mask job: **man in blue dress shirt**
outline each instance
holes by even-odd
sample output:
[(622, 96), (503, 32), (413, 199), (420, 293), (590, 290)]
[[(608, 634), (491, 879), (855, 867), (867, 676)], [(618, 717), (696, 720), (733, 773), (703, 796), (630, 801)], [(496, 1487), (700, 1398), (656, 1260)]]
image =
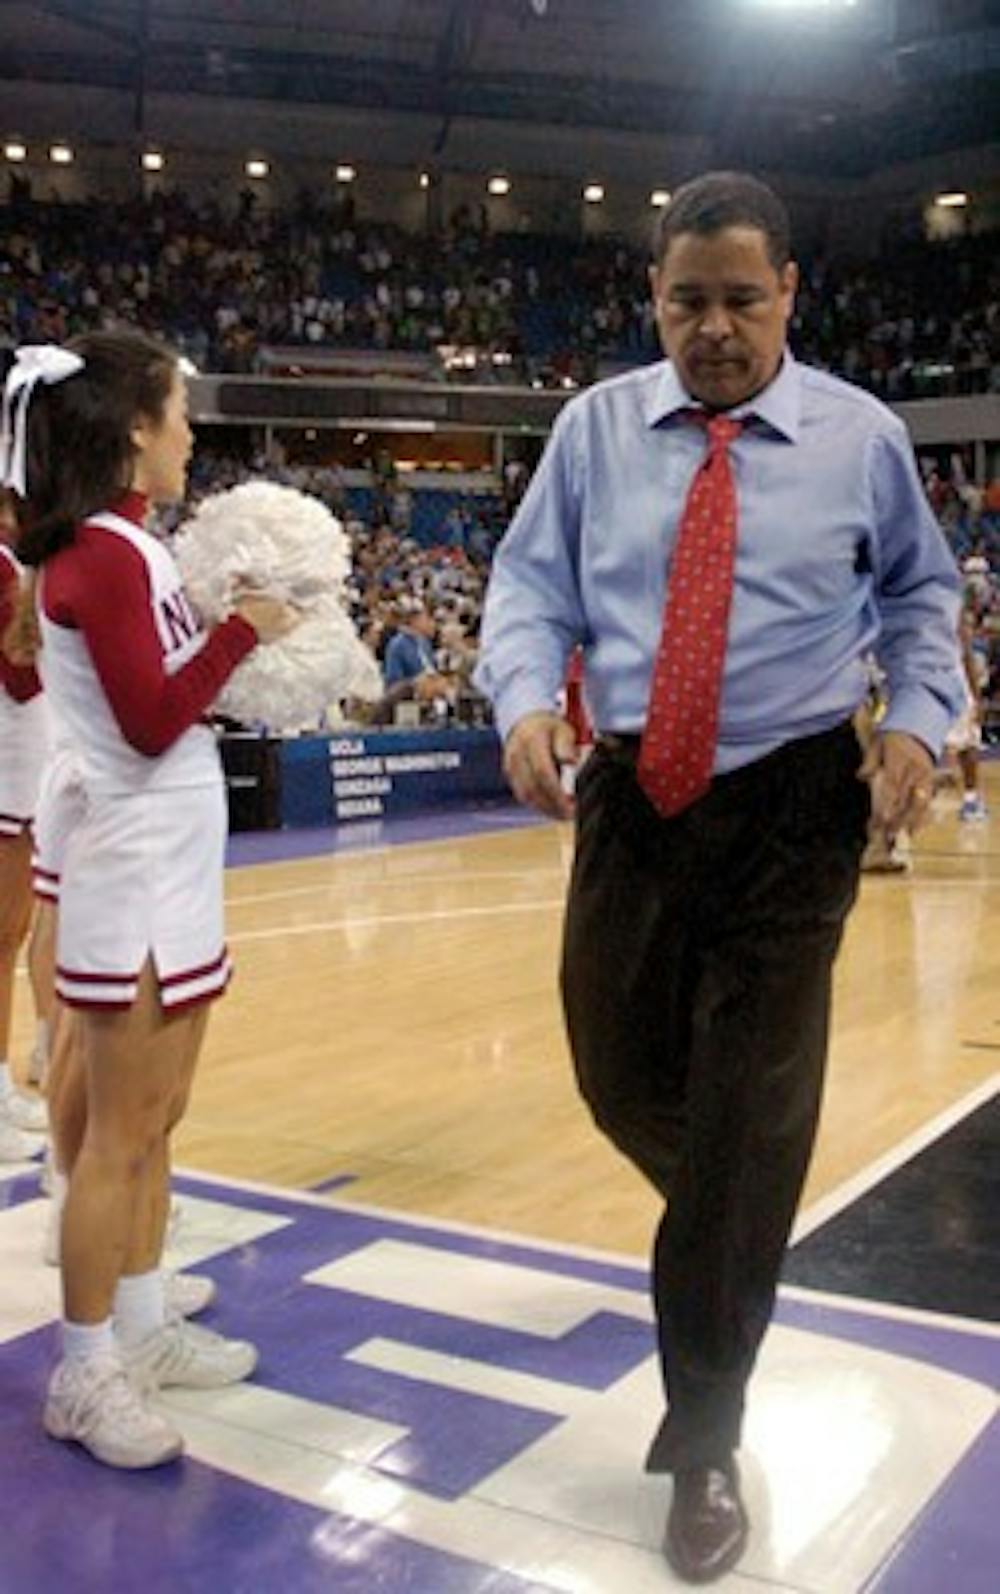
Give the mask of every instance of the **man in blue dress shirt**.
[(398, 629), (386, 648), (384, 667), (385, 687), (390, 688), (423, 675), (437, 673), (432, 639), (436, 630), (433, 618), (421, 602), (414, 599), (401, 604), (398, 608)]
[[(743, 174), (711, 173), (684, 186), (661, 216), (650, 281), (666, 361), (590, 387), (561, 411), (539, 468), (493, 564), (477, 681), (493, 702), (515, 795), (551, 817), (576, 819), (577, 845), (565, 929), (561, 988), (577, 1080), (599, 1126), (667, 1198), (654, 1252), (654, 1295), (668, 1407), (646, 1464), (675, 1478), (664, 1551), (679, 1575), (700, 1583), (720, 1576), (740, 1559), (749, 1531), (735, 1464), (747, 1381), (770, 1317), (783, 1254), (813, 1144), (826, 1052), (832, 966), (852, 901), (869, 817), (889, 831), (919, 826), (931, 796), (933, 764), (964, 698), (955, 636), (959, 585), (954, 564), (924, 497), (903, 423), (874, 398), (825, 373), (798, 365), (785, 346), (797, 279), (782, 202), (763, 184)], [(728, 451), (738, 505), (735, 562), (711, 785), (685, 809), (665, 819), (637, 783), (636, 764), (663, 621), (666, 585), (688, 487), (705, 460), (707, 418), (722, 414), (742, 424)], [(575, 645), (584, 648), (586, 695), (600, 737), (570, 799), (560, 777), (575, 752), (572, 732), (555, 705)], [(872, 651), (887, 676), (891, 704), (863, 768), (851, 720), (864, 696)]]

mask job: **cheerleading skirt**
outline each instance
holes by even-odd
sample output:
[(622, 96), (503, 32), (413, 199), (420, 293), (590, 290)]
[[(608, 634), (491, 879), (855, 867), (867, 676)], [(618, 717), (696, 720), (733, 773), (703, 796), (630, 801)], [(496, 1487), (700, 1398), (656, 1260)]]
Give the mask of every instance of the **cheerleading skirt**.
[(87, 800), (76, 754), (72, 749), (62, 746), (53, 753), (43, 772), (32, 829), (34, 843), (32, 861), (33, 889), (39, 899), (57, 902), (69, 838), (86, 816)]
[(224, 939), (223, 874), (227, 819), (225, 793), (221, 777), (211, 784), (124, 795), (88, 794), (83, 818), (68, 834), (61, 871), (56, 990), (69, 1006), (97, 1010), (126, 1009), (135, 1001), (140, 973), (151, 960), (163, 1008), (171, 1013), (222, 994), (232, 974)]
[(50, 723), (44, 693), (23, 704), (14, 703), (0, 687), (0, 822), (0, 840), (18, 837), (30, 828), (36, 809), (40, 784), (50, 745)]

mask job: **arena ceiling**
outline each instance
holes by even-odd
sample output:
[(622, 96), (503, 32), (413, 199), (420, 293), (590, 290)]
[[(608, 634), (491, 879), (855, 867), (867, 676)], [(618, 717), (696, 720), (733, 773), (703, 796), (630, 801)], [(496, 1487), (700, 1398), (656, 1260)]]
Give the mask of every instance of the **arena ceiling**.
[(634, 132), (708, 136), (718, 159), (827, 175), (860, 176), (882, 165), (990, 141), (1000, 132), (1000, 0), (819, 0), (810, 8), (772, 0), (334, 0), (16, 0), (0, 0), (0, 78), (125, 89), (135, 94), (139, 127), (145, 95), (167, 93), (423, 113), (440, 119), (436, 153), (446, 162), (449, 130), (463, 116)]

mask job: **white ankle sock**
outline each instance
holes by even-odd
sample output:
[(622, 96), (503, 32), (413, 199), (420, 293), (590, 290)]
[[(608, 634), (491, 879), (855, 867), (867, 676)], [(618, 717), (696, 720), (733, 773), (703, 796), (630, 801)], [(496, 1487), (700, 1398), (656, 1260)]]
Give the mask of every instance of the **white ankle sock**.
[(51, 1198), (61, 1209), (65, 1204), (68, 1188), (68, 1176), (60, 1172), (53, 1167), (49, 1174)]
[(139, 1275), (120, 1277), (114, 1298), (113, 1315), (115, 1331), (122, 1345), (129, 1348), (140, 1343), (163, 1326), (165, 1319), (164, 1294), (162, 1274), (158, 1269)]
[(62, 1327), (63, 1354), (66, 1360), (77, 1360), (103, 1353), (113, 1353), (115, 1349), (111, 1317), (98, 1324), (81, 1324), (64, 1320)]
[(0, 1060), (0, 1100), (7, 1096), (13, 1089), (13, 1084), (8, 1063), (6, 1060)]

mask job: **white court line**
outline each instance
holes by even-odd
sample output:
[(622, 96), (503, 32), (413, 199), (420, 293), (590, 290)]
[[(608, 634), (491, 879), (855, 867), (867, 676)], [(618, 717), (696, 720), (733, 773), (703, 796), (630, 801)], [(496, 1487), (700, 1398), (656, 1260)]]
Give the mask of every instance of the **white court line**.
[[(540, 910), (565, 908), (565, 895), (554, 898), (536, 898), (522, 902), (438, 910), (417, 910), (411, 913), (344, 917), (298, 925), (281, 924), (270, 928), (227, 934), (227, 943), (231, 945), (255, 941), (340, 931), (346, 933), (362, 928), (423, 924), (433, 921), (447, 922), (473, 918), (523, 914)], [(27, 976), (27, 966), (22, 964), (15, 970), (19, 977)]]
[(783, 1283), (778, 1292), (782, 1299), (844, 1311), (853, 1311), (856, 1307), (862, 1314), (938, 1329), (954, 1331), (981, 1337), (1000, 1339), (1000, 1323), (994, 1323), (986, 1319), (974, 1319), (886, 1302), (880, 1302), (868, 1297), (857, 1297)]
[(790, 1245), (796, 1244), (860, 1198), (890, 1174), (938, 1139), (1000, 1091), (1000, 1073), (996, 1073), (912, 1133), (870, 1164), (800, 1212), (793, 1229)]
[(429, 1350), (416, 1346), (373, 1336), (345, 1354), (346, 1361), (499, 1401), (535, 1408), (565, 1417), (584, 1413), (594, 1397), (590, 1390), (522, 1372), (505, 1369), (474, 1358)]
[[(304, 1190), (235, 1177), (215, 1175), (179, 1166), (173, 1172), (192, 1183), (233, 1188), (251, 1194), (275, 1197), (303, 1206), (366, 1216), (401, 1227), (496, 1242), (557, 1258), (564, 1257), (633, 1270), (641, 1275), (642, 1287), (636, 1290), (637, 1298), (648, 1303), (647, 1279), (649, 1263), (648, 1255), (607, 1250), (566, 1241), (553, 1241), (524, 1232), (473, 1225), (459, 1220), (436, 1217), (352, 1200), (345, 1192), (327, 1196)], [(778, 1297), (879, 1318), (911, 1322), (991, 1338), (1000, 1338), (1000, 1324), (883, 1302), (868, 1297), (842, 1295), (781, 1283)], [(652, 1323), (652, 1305), (648, 1304), (648, 1316)], [(182, 1204), (186, 1193), (177, 1192)]]
[[(383, 1221), (415, 1229), (427, 1229), (479, 1239), (495, 1240), (555, 1256), (569, 1255), (575, 1258), (639, 1270), (645, 1279), (648, 1269), (648, 1258), (640, 1254), (620, 1253), (598, 1248), (540, 1238), (529, 1233), (474, 1225), (457, 1220), (350, 1200), (339, 1199), (335, 1193), (326, 1195), (294, 1187), (282, 1187), (260, 1181), (215, 1174), (184, 1167), (175, 1167), (174, 1171), (178, 1176), (195, 1183), (230, 1187), (248, 1193), (281, 1198), (312, 1207), (370, 1216)], [(183, 1202), (185, 1197), (182, 1191), (179, 1198)]]
[[(355, 890), (367, 883), (378, 887), (407, 888), (415, 886), (432, 886), (436, 887), (494, 880), (524, 880), (553, 875), (568, 880), (568, 871), (559, 867), (536, 867), (522, 870), (473, 872), (457, 871), (453, 874), (435, 873), (424, 875), (417, 874), (395, 877), (372, 877), (371, 882), (326, 880), (308, 885), (275, 891), (241, 895), (227, 895), (225, 901), (227, 911), (242, 906), (330, 892), (339, 888)], [(1000, 889), (1000, 877), (995, 881), (944, 881), (922, 882), (921, 896), (933, 895), (938, 888), (945, 891), (956, 888), (968, 891), (971, 885), (978, 885), (986, 889)], [(318, 855), (319, 861), (326, 861), (327, 855)]]
[[(648, 1301), (644, 1283), (649, 1261), (645, 1255), (611, 1251), (564, 1241), (553, 1241), (527, 1233), (477, 1225), (350, 1200), (345, 1196), (330, 1197), (299, 1189), (176, 1166), (175, 1175), (193, 1184), (212, 1187), (213, 1194), (205, 1199), (221, 1200), (226, 1188), (277, 1199), (311, 1209), (338, 1210), (350, 1215), (368, 1216), (402, 1228), (451, 1234), (480, 1241), (493, 1241), (556, 1258), (563, 1257), (630, 1269), (642, 1275), (643, 1287), (635, 1291), (638, 1300)], [(875, 1317), (961, 1332), (975, 1336), (1000, 1339), (1000, 1324), (883, 1302), (867, 1297), (842, 1295), (783, 1283), (779, 1288), (779, 1298)], [(35, 1164), (6, 1169), (0, 1182), (37, 1170)], [(176, 1192), (181, 1205), (188, 1199), (186, 1192)]]
[[(387, 886), (396, 887), (462, 885), (470, 881), (509, 880), (523, 880), (552, 875), (565, 877), (566, 872), (560, 868), (546, 867), (512, 871), (456, 872), (452, 874), (437, 872), (432, 874), (385, 877), (373, 877), (369, 883), (380, 888)], [(336, 888), (356, 890), (364, 883), (356, 880), (346, 881), (327, 880), (306, 886), (276, 891), (226, 897), (226, 910), (240, 906), (328, 892)]]
[(556, 898), (531, 900), (526, 902), (501, 904), (491, 907), (472, 907), (443, 910), (424, 910), (401, 914), (350, 917), (319, 921), (304, 925), (282, 925), (269, 929), (240, 932), (226, 937), (230, 944), (335, 931), (349, 932), (360, 928), (414, 924), (425, 924), (431, 921), (448, 921), (534, 912), (541, 909), (564, 908), (566, 899), (561, 896)]

